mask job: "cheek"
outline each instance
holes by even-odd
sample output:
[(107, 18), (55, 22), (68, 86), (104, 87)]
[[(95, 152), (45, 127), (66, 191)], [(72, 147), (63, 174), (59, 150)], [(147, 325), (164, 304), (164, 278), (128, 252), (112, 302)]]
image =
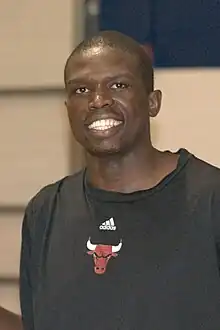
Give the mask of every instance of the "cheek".
[(67, 105), (67, 110), (69, 119), (71, 123), (75, 125), (76, 123), (83, 122), (85, 115), (85, 108), (82, 103), (83, 102), (79, 102), (70, 100)]
[(129, 107), (126, 109), (129, 109), (128, 115), (129, 129), (130, 131), (137, 132), (144, 131), (148, 129), (149, 123), (149, 110), (148, 99), (144, 95), (140, 95), (140, 97), (134, 97), (130, 99), (128, 103)]
[(80, 136), (82, 131), (82, 126), (84, 122), (83, 118), (83, 114), (81, 110), (73, 104), (72, 103), (67, 106), (67, 112), (69, 120), (70, 125), (73, 133), (75, 136)]

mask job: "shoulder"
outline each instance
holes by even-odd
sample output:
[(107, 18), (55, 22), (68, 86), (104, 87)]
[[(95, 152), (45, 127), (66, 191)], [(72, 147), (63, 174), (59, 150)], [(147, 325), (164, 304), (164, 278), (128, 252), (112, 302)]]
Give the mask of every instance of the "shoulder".
[(73, 191), (74, 189), (78, 189), (80, 184), (82, 183), (83, 177), (83, 171), (80, 171), (73, 175), (67, 176), (56, 182), (48, 185), (44, 187), (32, 198), (30, 202), (32, 205), (34, 210), (40, 207), (46, 202), (52, 201), (57, 195), (62, 194), (71, 189)]
[(32, 209), (34, 212), (41, 207), (46, 203), (54, 202), (53, 201), (59, 194), (63, 194), (69, 190), (71, 189), (72, 191), (79, 188), (79, 186), (82, 182), (83, 175), (83, 171), (80, 171), (73, 175), (67, 176), (56, 182), (48, 185), (44, 187), (30, 200), (29, 205), (31, 204)]
[(216, 166), (212, 165), (205, 161), (196, 157), (197, 156), (192, 156), (190, 160), (190, 165), (188, 171), (187, 170), (189, 179), (193, 184), (198, 185), (202, 188), (206, 189), (210, 189), (213, 191), (216, 189), (220, 189), (220, 169)]
[(218, 231), (219, 238), (220, 236), (219, 216), (220, 212), (220, 169), (216, 166), (210, 164), (194, 156), (190, 156), (189, 166), (187, 166), (186, 177), (187, 185), (186, 183), (187, 191), (187, 196), (189, 200), (197, 202), (198, 198), (202, 204), (198, 205), (208, 205), (210, 208), (215, 229), (215, 235)]
[(83, 170), (73, 175), (67, 176), (55, 182), (44, 187), (33, 197), (31, 199), (27, 205), (25, 212), (24, 222), (29, 226), (33, 226), (36, 218), (41, 214), (49, 214), (53, 208), (58, 198), (59, 197), (71, 195), (76, 195), (79, 193), (80, 189), (83, 185)]

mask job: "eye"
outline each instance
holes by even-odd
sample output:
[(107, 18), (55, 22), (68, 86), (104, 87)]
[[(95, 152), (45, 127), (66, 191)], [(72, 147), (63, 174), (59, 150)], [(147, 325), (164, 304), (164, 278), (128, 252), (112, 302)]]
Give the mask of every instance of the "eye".
[(129, 85), (128, 84), (117, 82), (119, 83), (115, 83), (112, 85), (111, 86), (112, 89), (125, 89), (129, 87)]
[(80, 87), (76, 89), (75, 92), (77, 94), (84, 94), (89, 92), (89, 89), (85, 87)]

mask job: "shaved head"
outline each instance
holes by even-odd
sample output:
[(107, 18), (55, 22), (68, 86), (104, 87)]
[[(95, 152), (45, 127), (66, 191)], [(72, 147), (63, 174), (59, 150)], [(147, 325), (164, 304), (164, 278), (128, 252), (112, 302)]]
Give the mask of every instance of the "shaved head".
[(77, 46), (70, 55), (66, 63), (64, 73), (64, 80), (66, 85), (67, 76), (69, 65), (74, 56), (78, 54), (98, 54), (102, 49), (116, 50), (120, 51), (133, 57), (137, 64), (143, 78), (144, 84), (149, 88), (149, 92), (153, 91), (154, 87), (154, 74), (151, 60), (149, 57), (139, 44), (133, 39), (123, 34), (116, 31), (104, 31), (93, 37), (92, 38), (86, 39)]

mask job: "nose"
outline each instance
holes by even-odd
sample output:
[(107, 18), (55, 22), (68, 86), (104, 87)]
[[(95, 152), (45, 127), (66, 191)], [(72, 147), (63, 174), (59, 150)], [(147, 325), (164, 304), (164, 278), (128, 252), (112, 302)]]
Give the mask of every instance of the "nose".
[(95, 271), (97, 274), (101, 274), (105, 273), (105, 269), (106, 270), (104, 267), (95, 267)]
[(97, 266), (95, 267), (97, 271), (104, 271), (104, 269), (106, 268)]
[(89, 109), (92, 110), (100, 109), (110, 107), (112, 105), (113, 101), (111, 97), (108, 93), (102, 92), (96, 92), (91, 96), (91, 100), (89, 102)]

